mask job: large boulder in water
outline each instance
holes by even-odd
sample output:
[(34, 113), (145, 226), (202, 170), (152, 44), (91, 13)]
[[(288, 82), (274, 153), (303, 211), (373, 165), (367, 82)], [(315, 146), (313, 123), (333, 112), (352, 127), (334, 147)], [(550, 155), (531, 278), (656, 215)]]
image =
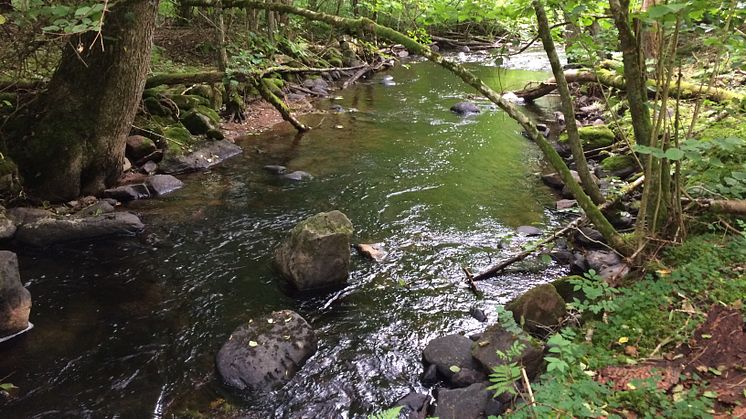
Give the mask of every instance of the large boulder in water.
[(523, 325), (524, 329), (532, 333), (541, 334), (546, 334), (547, 331), (559, 325), (561, 320), (565, 317), (566, 313), (565, 301), (552, 284), (544, 284), (533, 288), (509, 303), (505, 307), (508, 311), (512, 312), (516, 322)]
[(221, 140), (217, 141), (207, 141), (195, 146), (197, 150), (185, 155), (181, 155), (174, 153), (167, 153), (158, 168), (161, 173), (168, 174), (177, 174), (197, 171), (206, 170), (220, 163), (229, 158), (239, 154), (243, 151), (239, 146), (227, 140)]
[(240, 391), (269, 391), (280, 387), (291, 379), (317, 350), (317, 339), (313, 330), (303, 318), (293, 311), (283, 310), (258, 319), (254, 319), (238, 327), (219, 351), (216, 358), (217, 370), (225, 385)]
[(22, 286), (18, 269), (18, 261), (15, 253), (7, 251), (0, 251), (0, 338), (15, 334), (28, 328), (29, 326), (29, 317), (31, 306), (31, 296), (28, 290)]
[(352, 223), (342, 212), (334, 211), (317, 214), (297, 224), (290, 232), (286, 240), (276, 249), (274, 257), (277, 268), (292, 284), (295, 288), (301, 291), (326, 288), (345, 284), (349, 275), (350, 257), (350, 241), (353, 231)]

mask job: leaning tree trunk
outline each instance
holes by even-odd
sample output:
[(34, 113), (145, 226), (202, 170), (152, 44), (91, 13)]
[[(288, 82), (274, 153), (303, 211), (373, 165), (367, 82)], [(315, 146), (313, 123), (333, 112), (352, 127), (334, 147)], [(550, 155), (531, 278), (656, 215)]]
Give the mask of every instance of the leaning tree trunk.
[(158, 0), (124, 0), (115, 3), (107, 14), (102, 33), (89, 32), (71, 40), (65, 47), (61, 61), (45, 92), (35, 108), (26, 136), (10, 144), (11, 155), (19, 167), (27, 192), (37, 198), (52, 201), (62, 201), (72, 199), (84, 194), (96, 194), (117, 181), (122, 171), (126, 139), (135, 116), (147, 76), (158, 7)]

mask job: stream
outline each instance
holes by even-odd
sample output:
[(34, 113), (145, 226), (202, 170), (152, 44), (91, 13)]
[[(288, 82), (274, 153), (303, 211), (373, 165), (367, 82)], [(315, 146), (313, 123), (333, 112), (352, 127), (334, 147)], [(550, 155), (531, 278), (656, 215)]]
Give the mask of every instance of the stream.
[[(0, 375), (19, 387), (18, 398), (0, 409), (0, 417), (12, 418), (110, 417), (114, 418), (183, 417), (225, 397), (246, 417), (359, 417), (387, 407), (412, 390), (427, 391), (419, 383), (421, 351), (431, 338), (456, 332), (475, 333), (486, 327), (468, 314), (472, 306), (484, 310), (492, 323), (496, 318), (494, 307), (563, 272), (554, 264), (544, 271), (529, 263), (478, 285), (485, 295), (479, 300), (464, 284), (463, 265), (478, 271), (519, 249), (526, 239), (513, 233), (518, 225), (557, 226), (553, 194), (536, 176), (543, 168), (540, 150), (521, 135), (519, 125), (488, 103), (474, 99), (484, 110), (479, 116), (462, 118), (448, 111), (450, 106), (475, 93), (458, 79), (431, 63), (414, 61), (389, 71), (396, 85), (383, 85), (383, 73), (317, 103), (321, 111), (340, 104), (345, 111), (308, 114), (301, 119), (316, 129), (300, 137), (285, 123), (265, 133), (240, 138), (244, 153), (209, 172), (184, 176), (185, 188), (161, 199), (129, 204), (149, 227), (143, 236), (19, 251), (21, 275), (33, 298), (31, 320), (36, 328), (22, 337), (0, 345)], [(213, 357), (237, 324), (281, 308), (295, 310), (308, 321), (319, 337), (319, 350), (282, 390), (256, 397), (231, 394), (217, 382)], [(301, 296), (289, 291), (270, 265), (272, 250), (291, 226), (309, 215), (334, 209), (342, 210), (355, 225), (355, 243), (383, 243), (389, 257), (379, 264), (354, 254), (349, 285), (341, 291)], [(466, 56), (467, 65), (495, 89), (517, 89), (529, 81), (546, 79), (547, 72), (499, 68), (486, 56)], [(261, 169), (270, 163), (312, 173), (314, 180), (291, 183)], [(527, 110), (540, 119), (550, 116), (554, 104), (545, 99)]]

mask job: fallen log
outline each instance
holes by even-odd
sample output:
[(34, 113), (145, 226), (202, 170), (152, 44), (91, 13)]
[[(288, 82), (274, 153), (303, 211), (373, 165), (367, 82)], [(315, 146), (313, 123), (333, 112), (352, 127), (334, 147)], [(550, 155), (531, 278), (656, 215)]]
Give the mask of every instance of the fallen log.
[(293, 116), (287, 105), (268, 88), (266, 80), (261, 79), (254, 82), (254, 85), (257, 89), (264, 100), (265, 100), (278, 110), (284, 119), (289, 122), (300, 132), (305, 132), (310, 130), (310, 128), (302, 123)]
[(740, 215), (746, 215), (746, 200), (725, 200), (703, 199), (695, 199), (694, 201), (699, 207), (704, 208), (717, 213)]
[(378, 70), (383, 66), (383, 62), (381, 61), (371, 65), (367, 65), (360, 69), (347, 80), (343, 83), (342, 88), (346, 88), (368, 73), (370, 72), (374, 72)]
[[(669, 88), (673, 95), (680, 95), (681, 99), (693, 99), (703, 96), (714, 102), (724, 102), (732, 100), (741, 100), (743, 95), (724, 89), (704, 86), (682, 81), (679, 89), (678, 82), (672, 82)], [(569, 83), (598, 83), (604, 86), (614, 88), (622, 91), (626, 89), (626, 84), (623, 76), (605, 68), (599, 68), (593, 71), (589, 70), (565, 70), (565, 77)], [(552, 93), (557, 89), (557, 83), (553, 77), (545, 81), (518, 91), (514, 91), (515, 95), (529, 102)], [(649, 96), (654, 97), (656, 84), (655, 80), (648, 80), (647, 92)]]
[[(524, 259), (542, 249), (548, 244), (572, 230), (578, 227), (583, 223), (587, 221), (587, 217), (584, 215), (577, 218), (563, 228), (554, 232), (548, 237), (539, 241), (530, 248), (515, 255), (472, 277), (466, 277), (471, 286), (476, 281), (487, 279), (495, 276), (500, 272), (509, 266)], [(619, 194), (601, 204), (598, 208), (602, 211), (609, 208), (617, 202), (623, 197), (641, 186), (644, 182), (644, 177), (642, 176), (624, 187)]]

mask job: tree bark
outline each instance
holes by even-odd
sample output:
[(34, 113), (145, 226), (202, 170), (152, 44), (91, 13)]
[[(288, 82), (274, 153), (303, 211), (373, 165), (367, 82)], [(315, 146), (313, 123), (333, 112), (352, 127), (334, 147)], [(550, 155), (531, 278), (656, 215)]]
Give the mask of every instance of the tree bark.
[(589, 169), (578, 133), (574, 108), (567, 81), (564, 76), (564, 72), (561, 65), (549, 27), (549, 24), (543, 4), (540, 0), (534, 0), (533, 5), (536, 13), (538, 25), (538, 31), (555, 77), (560, 95), (562, 111), (565, 117), (566, 127), (569, 143), (575, 164), (584, 189), (596, 205), (604, 203), (604, 198)]
[(107, 14), (102, 33), (89, 32), (80, 37), (80, 43), (76, 45), (70, 41), (65, 47), (61, 61), (46, 90), (29, 116), (29, 132), (9, 145), (11, 157), (18, 165), (27, 191), (31, 196), (50, 201), (62, 201), (72, 199), (84, 194), (96, 194), (117, 181), (122, 171), (126, 139), (134, 119), (146, 80), (159, 1), (147, 0), (124, 0), (115, 3)]

